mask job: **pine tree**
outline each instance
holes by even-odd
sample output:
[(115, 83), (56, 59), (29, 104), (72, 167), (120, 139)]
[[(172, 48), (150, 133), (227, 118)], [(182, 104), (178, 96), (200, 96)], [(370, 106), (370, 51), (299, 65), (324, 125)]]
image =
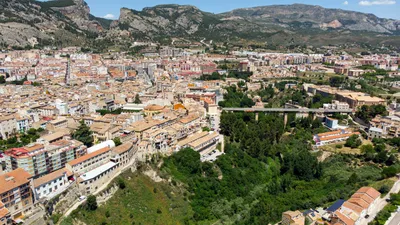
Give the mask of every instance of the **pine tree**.
[(92, 132), (88, 126), (82, 121), (81, 120), (79, 128), (72, 134), (72, 136), (73, 138), (81, 142), (88, 147), (91, 147), (93, 144), (94, 139), (92, 133)]

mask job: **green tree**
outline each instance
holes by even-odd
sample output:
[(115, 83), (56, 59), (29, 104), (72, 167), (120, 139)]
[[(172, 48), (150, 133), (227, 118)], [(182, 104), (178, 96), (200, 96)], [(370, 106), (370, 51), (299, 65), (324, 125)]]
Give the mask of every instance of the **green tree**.
[(141, 104), (142, 102), (140, 99), (140, 98), (139, 94), (136, 94), (135, 96), (134, 103), (137, 104)]
[(353, 134), (355, 135), (350, 136), (346, 141), (345, 146), (348, 147), (355, 148), (359, 147), (362, 143), (359, 137), (360, 136)]
[(330, 84), (330, 86), (335, 87), (339, 87), (343, 84), (344, 80), (344, 77), (340, 76), (333, 76), (335, 77), (331, 77), (329, 80)]
[(0, 76), (0, 84), (2, 84), (6, 83), (5, 77), (4, 76)]
[(97, 204), (97, 200), (96, 196), (92, 195), (89, 195), (87, 199), (86, 205), (87, 209), (92, 211), (96, 210), (98, 206)]
[(80, 125), (78, 128), (72, 135), (73, 138), (81, 142), (88, 147), (91, 147), (93, 144), (94, 139), (92, 133), (93, 133), (90, 129), (84, 122), (83, 119), (81, 122), (80, 120)]
[(116, 146), (120, 146), (122, 143), (119, 137), (115, 137), (113, 140)]

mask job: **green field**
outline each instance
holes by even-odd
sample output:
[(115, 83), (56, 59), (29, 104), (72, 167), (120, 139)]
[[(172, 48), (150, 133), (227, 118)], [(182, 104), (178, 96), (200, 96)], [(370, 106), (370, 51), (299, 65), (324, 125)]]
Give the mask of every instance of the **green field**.
[(183, 194), (184, 190), (166, 183), (156, 183), (143, 174), (128, 172), (122, 175), (126, 185), (125, 189), (117, 191), (115, 195), (103, 205), (94, 211), (90, 211), (80, 208), (72, 213), (71, 217), (79, 220), (89, 225), (110, 224), (115, 225), (119, 224), (123, 225), (130, 224), (158, 224), (163, 225), (174, 224), (184, 224), (185, 219), (191, 217), (192, 211), (188, 202), (184, 200)]

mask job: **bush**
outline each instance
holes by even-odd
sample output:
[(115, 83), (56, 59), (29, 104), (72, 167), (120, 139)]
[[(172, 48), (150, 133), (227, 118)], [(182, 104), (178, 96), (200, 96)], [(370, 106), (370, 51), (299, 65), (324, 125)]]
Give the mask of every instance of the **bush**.
[(379, 190), (379, 191), (381, 194), (385, 194), (389, 192), (391, 188), (387, 185), (385, 184), (386, 185), (382, 185)]
[(162, 212), (160, 208), (158, 208), (157, 211), (158, 214), (162, 214)]
[(120, 189), (125, 189), (126, 185), (123, 179), (121, 178), (119, 178), (118, 181), (118, 185)]
[(338, 149), (344, 148), (343, 147), (343, 145), (339, 144), (338, 143), (335, 147)]
[(348, 147), (355, 148), (359, 147), (362, 143), (361, 140), (360, 140), (358, 135), (355, 134), (351, 136), (346, 140), (345, 146)]
[(108, 210), (105, 212), (105, 216), (108, 218), (111, 216), (109, 211)]
[(96, 210), (98, 206), (97, 204), (97, 200), (96, 196), (92, 195), (90, 195), (87, 199), (86, 205), (87, 209), (92, 211)]

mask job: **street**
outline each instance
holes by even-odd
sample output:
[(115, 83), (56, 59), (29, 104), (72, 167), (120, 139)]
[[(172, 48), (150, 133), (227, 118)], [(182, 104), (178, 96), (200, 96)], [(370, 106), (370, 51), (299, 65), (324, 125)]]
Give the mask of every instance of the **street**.
[(395, 216), (390, 218), (389, 219), (386, 223), (388, 225), (399, 225), (400, 223), (400, 212), (396, 212)]

